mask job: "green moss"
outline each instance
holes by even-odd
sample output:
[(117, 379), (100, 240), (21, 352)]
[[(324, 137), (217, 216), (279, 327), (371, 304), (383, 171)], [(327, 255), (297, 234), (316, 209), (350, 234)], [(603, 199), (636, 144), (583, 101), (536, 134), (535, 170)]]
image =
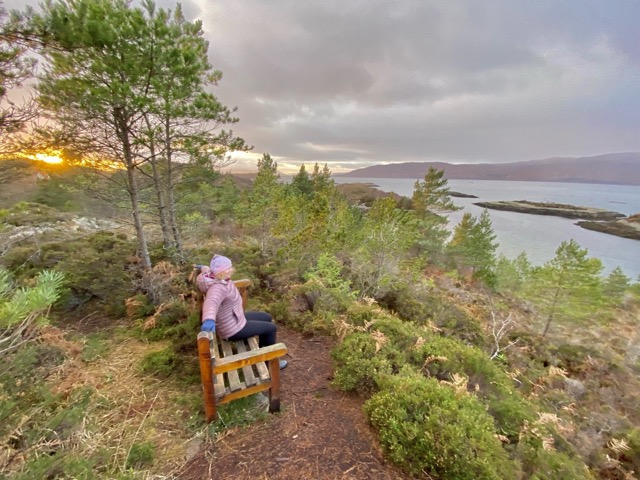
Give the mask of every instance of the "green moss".
[(140, 365), (142, 373), (156, 376), (160, 378), (167, 378), (172, 375), (179, 365), (179, 360), (175, 352), (171, 349), (164, 349), (159, 351), (149, 353), (142, 359)]
[(155, 447), (152, 442), (133, 443), (129, 450), (125, 463), (128, 468), (140, 468), (152, 465), (155, 455)]

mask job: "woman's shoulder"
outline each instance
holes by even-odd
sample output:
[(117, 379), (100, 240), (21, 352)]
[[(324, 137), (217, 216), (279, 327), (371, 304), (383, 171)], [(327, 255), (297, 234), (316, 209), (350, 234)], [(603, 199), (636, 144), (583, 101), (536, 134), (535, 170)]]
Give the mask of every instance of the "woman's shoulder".
[(221, 285), (220, 281), (204, 273), (200, 273), (196, 279), (196, 283), (199, 289), (203, 293), (205, 293), (217, 285)]

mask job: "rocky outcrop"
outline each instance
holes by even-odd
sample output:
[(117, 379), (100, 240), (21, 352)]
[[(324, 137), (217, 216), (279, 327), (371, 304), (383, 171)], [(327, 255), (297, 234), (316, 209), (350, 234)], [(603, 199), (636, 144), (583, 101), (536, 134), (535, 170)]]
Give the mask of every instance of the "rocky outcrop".
[(600, 222), (594, 221), (582, 221), (575, 223), (580, 226), (580, 227), (614, 235), (621, 237), (640, 240), (640, 214), (636, 214), (627, 218), (613, 221)]
[(623, 213), (588, 207), (563, 204), (540, 202), (534, 202), (523, 200), (519, 201), (506, 201), (480, 202), (474, 203), (474, 205), (490, 209), (542, 215), (548, 215), (576, 219), (607, 221), (615, 220), (625, 216)]
[(458, 192), (450, 191), (449, 194), (451, 197), (462, 198), (479, 198), (475, 195)]

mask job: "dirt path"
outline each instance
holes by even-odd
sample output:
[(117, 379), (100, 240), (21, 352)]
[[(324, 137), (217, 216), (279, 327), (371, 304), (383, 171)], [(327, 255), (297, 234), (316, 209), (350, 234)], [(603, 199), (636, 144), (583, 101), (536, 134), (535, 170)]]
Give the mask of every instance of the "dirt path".
[(345, 394), (330, 387), (331, 374), (330, 343), (327, 338), (306, 338), (296, 332), (280, 327), (279, 338), (286, 343), (290, 353), (288, 368), (282, 372), (282, 390), (281, 394), (283, 410), (280, 414), (270, 415), (267, 421), (233, 433), (216, 442), (209, 450), (203, 451), (186, 464), (179, 477), (183, 480), (224, 479), (266, 479), (270, 480), (311, 479), (374, 479), (378, 480), (410, 478), (384, 460), (375, 437), (369, 428), (362, 410), (362, 400)]

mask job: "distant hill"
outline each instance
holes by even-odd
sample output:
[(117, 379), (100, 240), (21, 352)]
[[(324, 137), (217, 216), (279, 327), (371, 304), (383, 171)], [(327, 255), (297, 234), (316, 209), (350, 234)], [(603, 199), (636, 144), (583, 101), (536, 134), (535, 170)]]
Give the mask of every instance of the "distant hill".
[(608, 154), (588, 157), (558, 157), (510, 163), (454, 164), (439, 162), (412, 162), (373, 166), (359, 169), (346, 173), (334, 175), (361, 178), (409, 178), (422, 179), (430, 166), (445, 171), (445, 176), (450, 179), (499, 180), (613, 184), (630, 185), (640, 185), (640, 152)]

